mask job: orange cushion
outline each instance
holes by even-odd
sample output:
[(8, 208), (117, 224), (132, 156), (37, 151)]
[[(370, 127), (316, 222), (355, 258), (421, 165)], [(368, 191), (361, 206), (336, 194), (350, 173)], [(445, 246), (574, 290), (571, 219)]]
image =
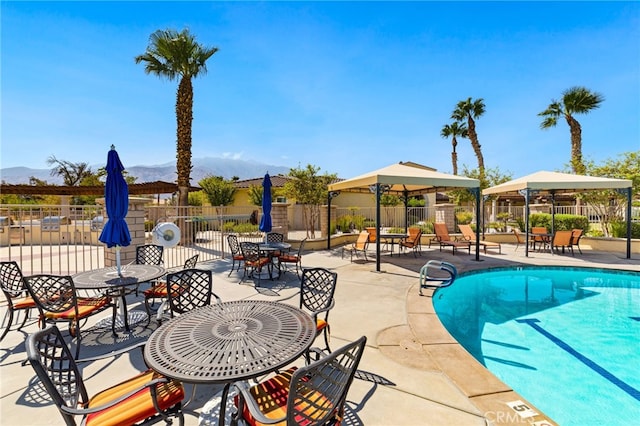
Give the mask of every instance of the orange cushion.
[[(78, 298), (78, 312), (79, 318), (83, 318), (104, 307), (112, 301), (109, 297), (98, 297), (94, 298)], [(70, 319), (75, 318), (75, 311), (74, 307), (71, 307), (65, 311), (56, 313), (50, 312), (45, 312), (45, 317), (51, 319)]]
[(34, 300), (29, 296), (19, 300), (14, 300), (13, 303), (13, 308), (16, 309), (25, 309), (29, 308), (36, 307), (36, 304)]
[(244, 257), (241, 255), (235, 255), (234, 257), (233, 255), (233, 260), (244, 260)]
[(322, 331), (325, 327), (328, 327), (328, 323), (325, 320), (321, 319), (317, 319), (317, 330), (318, 332)]
[(263, 266), (271, 262), (269, 258), (259, 258), (259, 260), (253, 261), (245, 261), (245, 262), (248, 266), (253, 267)]
[[(150, 388), (144, 388), (125, 400), (111, 407), (96, 413), (86, 415), (86, 425), (100, 426), (133, 424), (156, 414), (151, 394)], [(140, 387), (152, 380), (163, 376), (152, 370), (148, 370), (128, 380), (101, 392), (92, 397), (88, 404), (89, 408), (100, 406)], [(167, 383), (156, 384), (158, 404), (161, 410), (166, 410), (184, 399), (184, 388), (180, 382), (172, 380)]]
[[(144, 291), (143, 293), (146, 298), (164, 298), (168, 297), (167, 287), (167, 283), (160, 283)], [(172, 285), (173, 293), (171, 294), (176, 294), (183, 291), (187, 288), (183, 285), (175, 284)]]
[(281, 255), (280, 257), (280, 261), (283, 262), (288, 262), (297, 263), (299, 259), (298, 260), (298, 256), (292, 255)]

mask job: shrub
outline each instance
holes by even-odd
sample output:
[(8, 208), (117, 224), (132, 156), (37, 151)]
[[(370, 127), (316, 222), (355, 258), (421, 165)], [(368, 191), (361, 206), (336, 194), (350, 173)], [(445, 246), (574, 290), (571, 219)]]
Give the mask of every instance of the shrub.
[[(589, 230), (589, 222), (586, 216), (563, 214), (556, 214), (554, 222), (555, 230), (562, 230), (583, 229), (585, 233)], [(544, 226), (549, 232), (552, 228), (551, 224), (552, 220), (552, 215), (547, 213), (530, 214), (530, 227), (539, 226)], [(525, 228), (523, 223), (523, 227), (521, 230)]]
[(151, 232), (153, 229), (155, 225), (155, 222), (151, 220), (145, 220), (144, 224), (145, 232)]
[[(627, 223), (621, 221), (611, 222), (611, 235), (616, 238), (627, 238)], [(640, 239), (640, 223), (631, 223), (631, 238), (636, 239)]]
[(420, 228), (423, 234), (434, 234), (434, 229), (433, 222), (419, 222), (412, 226), (418, 227)]
[(472, 213), (468, 211), (460, 211), (456, 213), (455, 214), (457, 223), (460, 224), (470, 224), (473, 218), (473, 213)]
[(223, 224), (222, 229), (223, 227), (223, 232), (227, 233), (234, 232), (234, 230), (237, 224), (237, 221), (225, 221)]
[(240, 234), (250, 234), (257, 233), (259, 228), (258, 225), (254, 225), (249, 223), (244, 222), (246, 223), (240, 223), (236, 225), (233, 229), (233, 232)]

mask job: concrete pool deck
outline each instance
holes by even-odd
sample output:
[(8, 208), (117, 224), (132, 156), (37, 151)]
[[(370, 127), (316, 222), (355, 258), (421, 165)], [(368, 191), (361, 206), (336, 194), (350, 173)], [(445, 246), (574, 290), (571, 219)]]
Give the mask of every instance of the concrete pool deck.
[[(418, 294), (419, 268), (432, 258), (453, 263), (460, 272), (479, 269), (526, 264), (610, 268), (640, 272), (640, 257), (637, 253), (627, 260), (622, 253), (596, 252), (583, 247), (583, 255), (556, 255), (534, 252), (525, 258), (523, 246), (514, 252), (515, 245), (502, 243), (502, 254), (482, 252), (478, 263), (475, 256), (425, 247), (421, 256), (406, 255), (382, 256), (380, 273), (376, 272), (373, 251), (368, 262), (361, 260), (350, 263), (348, 254), (342, 260), (340, 248), (304, 253), (302, 264), (306, 267), (325, 267), (338, 273), (336, 304), (330, 315), (332, 347), (336, 348), (363, 335), (368, 336), (367, 346), (360, 365), (361, 379), (355, 380), (349, 393), (344, 423), (348, 425), (446, 425), (527, 424), (506, 403), (524, 399), (493, 376), (455, 342), (442, 326), (434, 312), (429, 291), (423, 297)], [(11, 330), (0, 345), (0, 425), (61, 425), (62, 418), (36, 379), (32, 367), (20, 365), (25, 358), (24, 338), (38, 326), (32, 322), (21, 331)], [(238, 285), (240, 275), (234, 273), (227, 277), (231, 262), (220, 260), (197, 265), (214, 271), (214, 292), (224, 300), (250, 299), (281, 300), (297, 305), (297, 280), (291, 272), (274, 281), (262, 280), (262, 288), (256, 288), (250, 280)], [(139, 349), (126, 354), (81, 365), (90, 395), (146, 368)], [(186, 408), (186, 425), (208, 424), (215, 419), (215, 406), (208, 402), (222, 387), (198, 385), (194, 401)], [(94, 355), (111, 347), (103, 343), (127, 344), (126, 340), (116, 342), (107, 334), (89, 328), (83, 340), (82, 357)], [(140, 326), (133, 329), (129, 341), (144, 340), (152, 330)], [(134, 309), (140, 309), (140, 299), (130, 298), (129, 302)], [(6, 304), (3, 299), (0, 314), (4, 315)], [(191, 393), (191, 385), (187, 385), (187, 393)]]

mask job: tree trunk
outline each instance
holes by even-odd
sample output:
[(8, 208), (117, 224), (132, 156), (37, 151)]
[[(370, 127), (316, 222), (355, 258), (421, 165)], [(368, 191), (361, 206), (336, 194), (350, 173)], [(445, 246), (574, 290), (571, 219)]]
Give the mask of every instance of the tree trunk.
[(475, 129), (475, 122), (470, 115), (468, 118), (468, 133), (471, 144), (477, 158), (478, 162), (478, 166), (480, 177), (481, 183), (484, 179), (485, 171), (484, 161), (480, 146)]
[(565, 117), (568, 124), (570, 128), (571, 138), (571, 163), (574, 174), (585, 174), (585, 167), (582, 158), (581, 135), (581, 124), (570, 115), (566, 115)]
[(192, 133), (193, 107), (193, 90), (190, 78), (184, 77), (180, 81), (178, 89), (176, 107), (177, 129), (177, 162), (176, 160), (178, 190), (179, 190), (178, 201), (179, 206), (188, 206), (188, 189), (190, 185), (191, 159)]
[(457, 145), (457, 141), (455, 136), (453, 136), (452, 143), (452, 158), (453, 174), (456, 175), (458, 174), (457, 163), (457, 154), (456, 149)]

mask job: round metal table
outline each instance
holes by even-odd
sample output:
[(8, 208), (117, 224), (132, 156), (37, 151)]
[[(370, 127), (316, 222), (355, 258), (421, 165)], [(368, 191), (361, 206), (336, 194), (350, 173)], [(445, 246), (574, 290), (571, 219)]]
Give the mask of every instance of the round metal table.
[(133, 316), (127, 311), (125, 287), (131, 286), (157, 279), (163, 276), (166, 273), (164, 267), (156, 265), (134, 264), (130, 264), (121, 267), (121, 272), (119, 276), (116, 267), (109, 267), (82, 272), (72, 276), (76, 289), (93, 290), (104, 290), (108, 295), (121, 298), (121, 314), (117, 321), (119, 327), (121, 320), (126, 330), (130, 331), (129, 325), (146, 319), (146, 314), (141, 313), (137, 316)]
[(257, 377), (276, 370), (290, 363), (302, 355), (313, 343), (316, 333), (316, 324), (309, 314), (293, 306), (271, 301), (239, 300), (201, 307), (172, 319), (158, 328), (149, 338), (144, 348), (144, 359), (148, 366), (165, 376), (189, 383), (224, 384), (219, 421), (224, 423), (224, 408), (231, 383)]

